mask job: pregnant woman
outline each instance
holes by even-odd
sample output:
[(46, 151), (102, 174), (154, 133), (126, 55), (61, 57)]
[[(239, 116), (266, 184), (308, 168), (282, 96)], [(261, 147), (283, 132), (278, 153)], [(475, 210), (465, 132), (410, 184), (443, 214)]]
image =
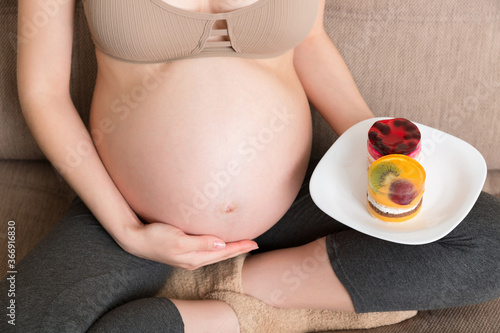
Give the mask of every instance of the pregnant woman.
[[(51, 1), (55, 14), (34, 37), (18, 45), (18, 88), (24, 116), (41, 149), (78, 195), (63, 220), (19, 266), (18, 323), (26, 331), (48, 332), (99, 331), (237, 332), (251, 329), (239, 327), (253, 311), (237, 312), (237, 305), (219, 300), (182, 300), (155, 297), (174, 267), (192, 270), (257, 250), (244, 261), (241, 281), (245, 296), (261, 305), (290, 309), (306, 308), (355, 313), (428, 309), (482, 302), (500, 296), (498, 258), (500, 247), (499, 200), (483, 193), (471, 213), (452, 233), (436, 243), (419, 246), (406, 246), (375, 239), (345, 227), (317, 210), (307, 193), (312, 133), (309, 100), (339, 135), (359, 121), (373, 117), (340, 55), (323, 29), (325, 0), (82, 0), (94, 44), (98, 69), (88, 129), (84, 125), (70, 98), (69, 88), (75, 0)], [(19, 0), (19, 28), (48, 4), (43, 0)]]

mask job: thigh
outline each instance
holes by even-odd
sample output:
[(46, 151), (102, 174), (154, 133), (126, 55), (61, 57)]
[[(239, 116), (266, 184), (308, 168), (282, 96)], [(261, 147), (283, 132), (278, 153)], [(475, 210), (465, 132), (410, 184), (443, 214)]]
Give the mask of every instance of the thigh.
[(53, 332), (85, 332), (94, 321), (112, 308), (134, 299), (153, 296), (163, 283), (171, 270), (169, 266), (142, 259), (129, 254), (120, 248), (95, 218), (81, 200), (76, 198), (66, 215), (40, 244), (20, 262), (17, 269), (16, 283), (17, 287), (16, 294), (17, 314), (16, 327), (22, 331)]

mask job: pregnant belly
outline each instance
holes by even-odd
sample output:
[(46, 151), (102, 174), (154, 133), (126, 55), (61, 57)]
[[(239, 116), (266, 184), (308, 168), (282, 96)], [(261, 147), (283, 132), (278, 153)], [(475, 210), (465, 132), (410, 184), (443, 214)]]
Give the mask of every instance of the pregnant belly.
[[(111, 119), (105, 112), (93, 112), (91, 118), (91, 129), (95, 132), (103, 122), (108, 122), (108, 132), (96, 141), (96, 147), (111, 177), (133, 210), (146, 222), (164, 222), (175, 226), (190, 234), (209, 234), (218, 236), (227, 241), (255, 238), (267, 230), (282, 217), (293, 201), (302, 182), (310, 152), (311, 128), (309, 108), (303, 92), (273, 79), (261, 80), (259, 85), (246, 85), (240, 81), (240, 89), (235, 90), (233, 81), (224, 87), (224, 80), (219, 80), (218, 87), (198, 86), (193, 82), (186, 83), (190, 88), (189, 95), (183, 86), (165, 83), (134, 107), (128, 102), (128, 110), (122, 105), (122, 118), (117, 111)], [(195, 100), (185, 96), (199, 96)]]

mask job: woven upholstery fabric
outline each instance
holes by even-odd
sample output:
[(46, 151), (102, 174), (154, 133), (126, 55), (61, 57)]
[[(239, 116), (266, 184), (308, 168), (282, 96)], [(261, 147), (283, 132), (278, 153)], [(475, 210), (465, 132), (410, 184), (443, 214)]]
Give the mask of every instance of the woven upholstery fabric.
[(500, 197), (500, 170), (489, 170), (483, 191), (485, 191), (496, 196)]
[[(447, 0), (435, 1), (421, 0), (407, 1), (385, 0), (327, 0), (325, 26), (328, 33), (344, 57), (364, 97), (376, 116), (401, 116), (450, 133), (472, 144), (483, 154), (490, 169), (500, 169), (500, 155), (497, 150), (500, 143), (500, 51), (500, 4), (498, 0)], [(327, 128), (322, 125), (322, 131), (315, 132), (316, 136), (314, 153), (321, 156), (336, 137), (323, 130)], [(323, 120), (315, 115), (317, 124)]]
[[(17, 23), (17, 0), (2, 0), (0, 7), (0, 57), (0, 113), (0, 159), (45, 159), (32, 136), (23, 118), (18, 99), (16, 73), (16, 64), (17, 40), (26, 37), (22, 30), (18, 38)], [(87, 125), (88, 117), (96, 74), (96, 64), (93, 45), (91, 41), (84, 15), (81, 1), (78, 1), (75, 20), (74, 34), (72, 72), (70, 86), (71, 96), (76, 107)], [(29, 18), (26, 22), (34, 22)]]

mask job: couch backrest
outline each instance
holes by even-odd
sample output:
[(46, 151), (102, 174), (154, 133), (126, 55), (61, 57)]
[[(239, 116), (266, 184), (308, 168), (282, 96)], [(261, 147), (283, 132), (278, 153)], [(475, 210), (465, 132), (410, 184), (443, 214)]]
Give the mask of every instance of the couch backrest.
[[(327, 0), (325, 19), (326, 30), (343, 55), (364, 97), (377, 116), (402, 116), (456, 135), (474, 145), (485, 157), (490, 169), (500, 169), (499, 137), (500, 129), (500, 10), (497, 0), (443, 0), (439, 1), (423, 0), (406, 1), (392, 0)], [(17, 98), (15, 70), (17, 27), (17, 0), (3, 0), (0, 9), (0, 70), (0, 159), (39, 159), (43, 157), (24, 122)], [(72, 98), (83, 119), (87, 122), (96, 71), (95, 55), (80, 1), (77, 2), (71, 85)], [(314, 154), (319, 155), (323, 154), (336, 137), (318, 114), (313, 111), (314, 132), (315, 136)]]

